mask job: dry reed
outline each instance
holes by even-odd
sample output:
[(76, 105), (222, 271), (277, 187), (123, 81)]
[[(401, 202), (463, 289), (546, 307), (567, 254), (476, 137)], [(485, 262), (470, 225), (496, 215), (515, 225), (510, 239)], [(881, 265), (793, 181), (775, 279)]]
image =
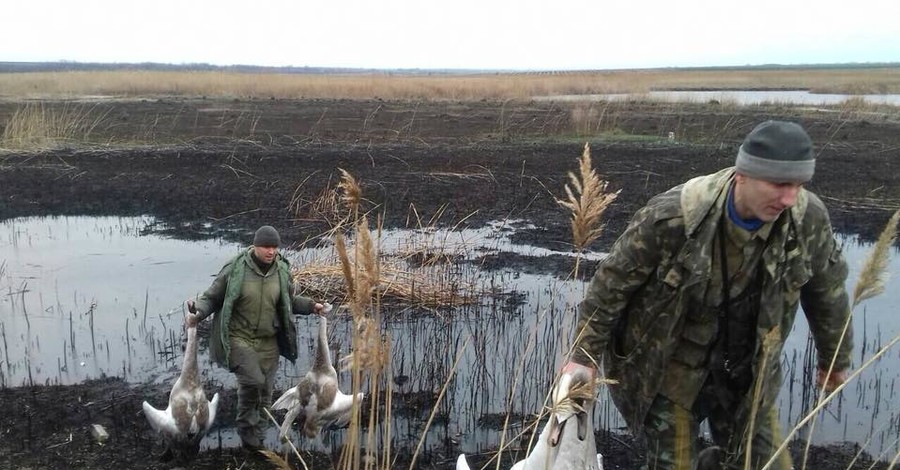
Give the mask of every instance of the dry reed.
[(344, 193), (341, 198), (343, 203), (349, 210), (352, 220), (356, 220), (362, 199), (362, 190), (355, 178), (350, 173), (343, 169), (339, 168), (338, 169), (341, 174), (341, 181), (338, 185), (338, 189)]
[[(579, 175), (570, 172), (569, 177), (572, 187), (567, 183), (564, 187), (568, 199), (556, 199), (558, 204), (570, 210), (572, 214), (571, 224), (574, 246), (579, 255), (594, 241), (601, 235), (604, 227), (600, 222), (606, 209), (618, 195), (620, 191), (612, 192), (607, 191), (608, 183), (600, 178), (592, 167), (590, 144), (586, 142), (579, 163)], [(580, 255), (576, 260), (574, 273), (577, 278)]]
[(17, 109), (6, 124), (0, 137), (0, 148), (15, 149), (37, 149), (85, 143), (89, 141), (93, 132), (106, 121), (108, 112), (97, 112), (94, 107), (75, 105), (50, 106), (40, 102), (27, 104)]
[(756, 419), (762, 400), (762, 393), (766, 380), (766, 372), (771, 361), (777, 360), (773, 355), (780, 350), (776, 345), (781, 339), (781, 330), (780, 326), (776, 326), (768, 331), (763, 339), (762, 346), (762, 352), (763, 356), (758, 371), (757, 376), (754, 381), (754, 387), (748, 425), (745, 427), (744, 436), (746, 444), (744, 451), (745, 458), (744, 463), (744, 470), (751, 470), (752, 445), (753, 437), (755, 435)]
[[(900, 211), (896, 211), (889, 220), (872, 249), (861, 270), (854, 293), (854, 298), (850, 307), (851, 311), (864, 300), (877, 296), (883, 292), (889, 257), (889, 249), (896, 238), (898, 222), (900, 218)], [(822, 384), (817, 405), (795, 426), (763, 468), (763, 470), (769, 468), (779, 455), (787, 446), (791, 439), (802, 426), (811, 421), (813, 427), (819, 411), (825, 407), (838, 393), (896, 344), (900, 341), (900, 335), (896, 336), (878, 351), (842, 383), (829, 392), (825, 392), (828, 385), (827, 380), (831, 378), (840, 348), (844, 340), (853, 317), (849, 314), (846, 320), (833, 357), (825, 374), (825, 379)], [(810, 443), (807, 441), (803, 459), (802, 468), (806, 465)]]
[(859, 279), (854, 290), (853, 300), (851, 308), (855, 308), (862, 301), (880, 294), (884, 291), (887, 273), (887, 268), (889, 257), (889, 250), (897, 236), (898, 222), (900, 222), (900, 209), (893, 214), (885, 228), (881, 233), (873, 249), (868, 256), (860, 273)]
[[(900, 221), (900, 211), (896, 211), (889, 220), (866, 259), (861, 270), (854, 291), (853, 300), (850, 307), (851, 311), (864, 300), (874, 297), (883, 293), (886, 280), (889, 257), (889, 250), (896, 238), (898, 221)], [(844, 341), (852, 320), (852, 315), (848, 315), (843, 327), (835, 352), (824, 375), (825, 379), (821, 385), (818, 402), (820, 405), (826, 396), (826, 390), (836, 362), (838, 353)], [(805, 446), (801, 468), (806, 468), (811, 441), (810, 437)], [(816, 417), (812, 418), (809, 435), (811, 436), (816, 423)]]
[(0, 74), (0, 95), (8, 97), (33, 98), (66, 98), (103, 95), (121, 97), (157, 95), (225, 97), (326, 98), (366, 99), (375, 97), (402, 100), (419, 99), (434, 100), (529, 99), (534, 96), (615, 93), (642, 93), (653, 90), (675, 89), (688, 90), (717, 89), (808, 89), (823, 93), (900, 93), (900, 77), (896, 67), (848, 68), (798, 68), (775, 69), (749, 68), (717, 69), (660, 69), (534, 73), (436, 74), (425, 75), (376, 73), (332, 74), (243, 73), (224, 71), (144, 71), (138, 70), (78, 72), (44, 72)]
[(565, 200), (557, 199), (557, 203), (573, 212), (571, 224), (574, 244), (577, 251), (582, 251), (601, 235), (604, 227), (599, 223), (608, 205), (618, 196), (618, 191), (612, 193), (607, 191), (608, 183), (600, 178), (592, 166), (590, 147), (589, 143), (586, 143), (581, 157), (579, 161), (579, 173), (577, 177), (572, 171), (568, 174), (572, 187), (567, 183), (564, 187), (567, 196)]

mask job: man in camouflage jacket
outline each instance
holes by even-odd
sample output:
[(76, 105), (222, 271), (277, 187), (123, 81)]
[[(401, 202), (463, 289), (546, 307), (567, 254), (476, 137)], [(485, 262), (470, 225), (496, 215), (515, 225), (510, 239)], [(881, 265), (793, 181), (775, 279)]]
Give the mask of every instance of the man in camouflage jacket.
[[(795, 123), (768, 121), (757, 126), (743, 142), (734, 167), (696, 178), (655, 197), (639, 211), (598, 268), (580, 308), (574, 354), (562, 372), (592, 378), (602, 362), (606, 376), (620, 383), (610, 386), (610, 395), (632, 431), (647, 438), (647, 469), (691, 469), (696, 464), (699, 423), (708, 419), (714, 443), (724, 449), (729, 467), (743, 468), (749, 423), (753, 420), (751, 463), (757, 469), (767, 462), (781, 441), (775, 401), (781, 384), (780, 354), (794, 321), (798, 305), (802, 303), (817, 349), (820, 385), (834, 357), (834, 372), (826, 381), (829, 390), (844, 382), (850, 365), (851, 333), (841, 336), (850, 314), (846, 289), (847, 266), (831, 230), (828, 212), (819, 198), (802, 187), (815, 171), (812, 143), (805, 131)], [(772, 468), (791, 469), (790, 459), (785, 451)]]
[(277, 252), (281, 237), (272, 226), (262, 226), (255, 233), (253, 245), (224, 266), (212, 284), (196, 302), (189, 300), (188, 305), (192, 314), (187, 317), (187, 326), (194, 326), (200, 321), (214, 314), (210, 337), (210, 356), (213, 361), (235, 373), (238, 382), (237, 427), (244, 448), (255, 451), (262, 448), (262, 440), (267, 423), (263, 409), (270, 406), (279, 354), (293, 362), (298, 354), (296, 331), (292, 315), (322, 313), (325, 306), (309, 298), (292, 295), (289, 262)]

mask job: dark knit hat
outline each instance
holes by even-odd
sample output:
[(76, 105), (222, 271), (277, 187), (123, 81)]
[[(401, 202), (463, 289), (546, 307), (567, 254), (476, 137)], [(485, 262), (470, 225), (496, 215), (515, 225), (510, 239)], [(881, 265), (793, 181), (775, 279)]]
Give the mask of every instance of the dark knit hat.
[(794, 182), (808, 182), (814, 174), (815, 162), (811, 138), (799, 124), (782, 121), (766, 121), (756, 126), (747, 136), (740, 147), (736, 160), (736, 171), (747, 176), (777, 183)]
[(253, 241), (253, 246), (273, 246), (277, 247), (280, 246), (280, 238), (279, 234), (275, 228), (268, 225), (263, 225), (255, 233)]

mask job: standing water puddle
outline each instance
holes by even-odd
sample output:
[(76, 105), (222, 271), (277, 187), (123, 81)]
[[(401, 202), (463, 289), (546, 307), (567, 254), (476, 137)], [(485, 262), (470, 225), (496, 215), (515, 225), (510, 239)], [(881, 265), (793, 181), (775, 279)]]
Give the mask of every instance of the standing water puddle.
[[(152, 382), (169, 387), (180, 370), (183, 312), (182, 301), (205, 290), (224, 263), (242, 250), (241, 245), (214, 240), (185, 242), (154, 234), (155, 221), (148, 217), (61, 217), (9, 219), (0, 225), (0, 386), (11, 387), (26, 384), (69, 384), (104, 376), (118, 376), (134, 384)], [(575, 307), (582, 298), (586, 284), (546, 275), (480, 270), (477, 261), (440, 267), (450, 283), (464, 283), (493, 294), (464, 307), (430, 309), (416, 307), (387, 309), (385, 328), (392, 338), (392, 371), (394, 390), (408, 406), (395, 408), (392, 426), (395, 439), (413, 447), (419, 440), (437, 395), (452, 372), (457, 356), (460, 360), (439, 410), (439, 418), (429, 429), (429, 442), (457, 441), (464, 452), (478, 452), (497, 447), (506, 413), (511, 412), (509, 436), (519, 434), (521, 420), (540, 411), (574, 324)], [(814, 442), (851, 441), (862, 444), (874, 455), (895, 453), (900, 429), (897, 390), (900, 380), (900, 346), (888, 352), (826, 409), (815, 429)], [(382, 234), (382, 254), (405, 252), (427, 245), (470, 262), (484, 255), (510, 252), (537, 257), (561, 253), (509, 243), (510, 226), (496, 224), (474, 231), (391, 230)], [(815, 394), (810, 388), (809, 365), (814, 363), (805, 320), (801, 313), (784, 351), (785, 381), (779, 400), (784, 428), (789, 429), (810, 410)], [(900, 279), (890, 278), (884, 294), (866, 301), (854, 311), (855, 345), (853, 366), (859, 366), (900, 333), (900, 319), (893, 313), (900, 300)], [(294, 366), (284, 360), (275, 383), (277, 391), (291, 386), (309, 367), (314, 348), (315, 318), (298, 317), (300, 357)], [(349, 315), (340, 311), (330, 323), (330, 344), (341, 356), (346, 355), (351, 341)], [(209, 382), (207, 393), (236, 388), (232, 375), (210, 364), (202, 344), (200, 364)], [(870, 246), (849, 237), (842, 240), (851, 270), (848, 286), (851, 292)], [(596, 416), (598, 429), (618, 429), (625, 425), (603, 392)], [(329, 248), (287, 250), (285, 254), (298, 265), (324, 257)], [(238, 445), (233, 430), (221, 429), (206, 438), (204, 446)], [(335, 447), (342, 442), (341, 431), (325, 432), (322, 443)], [(900, 258), (893, 249), (889, 272), (900, 273)], [(277, 443), (274, 428), (267, 437), (270, 445)], [(342, 387), (349, 387), (349, 377), (342, 373)], [(409, 267), (413, 273), (430, 269)]]

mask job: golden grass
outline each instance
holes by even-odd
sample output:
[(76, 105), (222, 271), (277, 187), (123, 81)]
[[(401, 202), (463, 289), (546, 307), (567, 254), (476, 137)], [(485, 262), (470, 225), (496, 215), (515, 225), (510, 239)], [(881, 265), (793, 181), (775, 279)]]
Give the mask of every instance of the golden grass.
[(96, 111), (93, 106), (64, 104), (60, 106), (51, 106), (38, 102), (20, 106), (5, 124), (0, 139), (0, 148), (13, 149), (26, 149), (49, 148), (86, 142), (90, 140), (92, 132), (105, 122), (107, 113)]
[(71, 98), (89, 96), (133, 97), (155, 95), (225, 97), (326, 98), (438, 99), (461, 100), (499, 99), (529, 99), (534, 96), (577, 94), (636, 93), (667, 89), (809, 89), (819, 92), (859, 94), (864, 93), (900, 93), (900, 77), (896, 67), (879, 68), (690, 69), (662, 69), (537, 73), (438, 74), (426, 75), (380, 73), (332, 74), (243, 73), (219, 71), (102, 71), (11, 73), (0, 74), (0, 96), (7, 98)]

